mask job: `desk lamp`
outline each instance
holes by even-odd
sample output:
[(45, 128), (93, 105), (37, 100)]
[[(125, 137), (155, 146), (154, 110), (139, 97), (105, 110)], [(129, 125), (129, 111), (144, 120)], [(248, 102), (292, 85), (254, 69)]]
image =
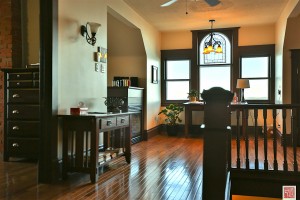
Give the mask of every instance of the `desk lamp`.
[(248, 103), (245, 101), (244, 94), (244, 89), (246, 88), (250, 88), (250, 84), (248, 79), (237, 79), (237, 83), (236, 87), (237, 89), (241, 89), (241, 99), (240, 103)]

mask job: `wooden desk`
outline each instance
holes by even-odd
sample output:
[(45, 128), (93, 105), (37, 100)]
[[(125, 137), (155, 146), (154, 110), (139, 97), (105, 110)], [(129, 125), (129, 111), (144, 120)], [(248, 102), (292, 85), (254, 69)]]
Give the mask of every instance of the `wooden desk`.
[(204, 103), (202, 102), (185, 102), (187, 103), (183, 103), (185, 110), (185, 131), (184, 131), (186, 139), (189, 135), (189, 129), (192, 124), (192, 111), (204, 111)]
[[(110, 161), (121, 156), (124, 156), (128, 164), (131, 160), (131, 130), (130, 115), (136, 113), (131, 113), (106, 114), (71, 115), (59, 115), (59, 118), (62, 119), (63, 133), (63, 178), (67, 178), (67, 172), (80, 172), (89, 173), (90, 175), (91, 182), (95, 183), (99, 176), (98, 168)], [(104, 142), (103, 146), (99, 145), (99, 133), (104, 132)]]

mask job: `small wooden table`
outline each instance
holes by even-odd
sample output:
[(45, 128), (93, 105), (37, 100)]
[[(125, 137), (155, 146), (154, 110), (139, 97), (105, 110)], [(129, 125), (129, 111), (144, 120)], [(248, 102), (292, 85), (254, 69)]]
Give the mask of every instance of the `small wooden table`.
[[(59, 117), (62, 121), (63, 133), (63, 164), (62, 166), (63, 178), (67, 178), (67, 172), (82, 172), (90, 174), (91, 183), (95, 183), (99, 176), (98, 168), (110, 161), (121, 156), (124, 156), (128, 164), (131, 160), (131, 127), (130, 118), (131, 114), (137, 114), (133, 112), (111, 114), (97, 113), (83, 115), (59, 115)], [(104, 132), (104, 137), (103, 145), (99, 145), (99, 133)]]
[(184, 131), (186, 139), (189, 135), (189, 129), (192, 124), (192, 111), (204, 111), (204, 102), (185, 102), (187, 103), (183, 103), (183, 104), (185, 108), (185, 131)]

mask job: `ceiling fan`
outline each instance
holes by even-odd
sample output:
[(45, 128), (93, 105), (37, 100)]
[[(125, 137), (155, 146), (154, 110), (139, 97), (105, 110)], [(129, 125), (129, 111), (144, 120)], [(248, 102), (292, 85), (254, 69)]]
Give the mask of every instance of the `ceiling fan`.
[[(204, 0), (206, 3), (213, 7), (214, 6), (218, 5), (220, 2), (219, 0)], [(161, 7), (165, 7), (169, 6), (178, 1), (179, 0), (170, 0), (161, 5)], [(198, 0), (192, 0), (195, 1), (200, 1)]]

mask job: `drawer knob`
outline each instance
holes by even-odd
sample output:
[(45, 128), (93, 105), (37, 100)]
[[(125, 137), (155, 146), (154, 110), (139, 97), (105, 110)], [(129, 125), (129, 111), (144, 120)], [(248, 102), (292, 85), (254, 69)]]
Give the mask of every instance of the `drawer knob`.
[(107, 121), (107, 126), (111, 126), (112, 125), (112, 121), (108, 120), (110, 121)]
[(13, 142), (12, 147), (16, 148), (20, 146), (19, 145), (18, 143), (14, 143)]
[(20, 82), (17, 82), (18, 87), (20, 84)]
[(17, 110), (13, 110), (12, 113), (15, 114), (19, 114), (19, 111)]
[(12, 97), (15, 98), (20, 98), (20, 95), (18, 94), (13, 94)]
[(20, 76), (21, 75), (17, 74), (17, 77), (20, 78)]
[(13, 126), (12, 129), (15, 130), (19, 130), (19, 127), (17, 126)]
[(125, 118), (122, 118), (121, 121), (121, 123), (125, 123)]

